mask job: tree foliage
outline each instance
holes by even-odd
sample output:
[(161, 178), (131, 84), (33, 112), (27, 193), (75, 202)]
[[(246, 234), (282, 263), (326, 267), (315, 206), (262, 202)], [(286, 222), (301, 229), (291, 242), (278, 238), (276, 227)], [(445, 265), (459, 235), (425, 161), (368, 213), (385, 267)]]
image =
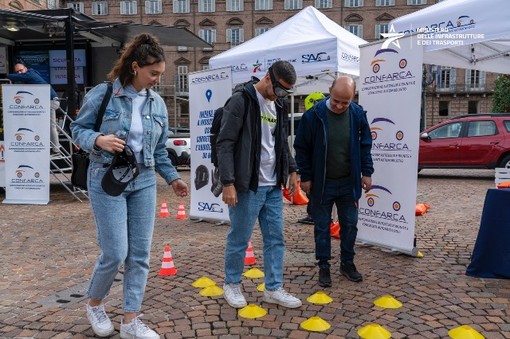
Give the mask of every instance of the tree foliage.
[(499, 75), (495, 82), (495, 86), (493, 98), (493, 105), (492, 112), (499, 112), (510, 113), (510, 75)]

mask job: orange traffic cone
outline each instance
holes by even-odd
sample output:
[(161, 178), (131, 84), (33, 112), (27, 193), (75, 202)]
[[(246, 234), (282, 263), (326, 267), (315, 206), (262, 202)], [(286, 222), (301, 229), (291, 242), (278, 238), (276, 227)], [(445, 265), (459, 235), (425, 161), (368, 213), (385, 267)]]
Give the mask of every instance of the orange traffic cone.
[(341, 230), (340, 224), (337, 220), (336, 222), (331, 222), (330, 227), (330, 235), (335, 238), (340, 238), (340, 228)]
[(168, 210), (166, 201), (163, 201), (161, 206), (160, 213), (160, 217), (162, 218), (166, 218), (170, 216), (170, 214)]
[(166, 244), (164, 251), (164, 255), (162, 261), (162, 265), (159, 274), (161, 276), (168, 276), (175, 275), (177, 271), (175, 267), (174, 266), (173, 259), (171, 254), (170, 247)]
[(247, 251), (246, 249), (246, 253), (244, 263), (246, 265), (251, 265), (256, 264), (256, 259), (254, 255), (253, 249), (251, 243), (251, 241), (249, 241)]
[(187, 219), (186, 212), (185, 213), (184, 203), (182, 202), (179, 203), (178, 211), (176, 217), (176, 219)]

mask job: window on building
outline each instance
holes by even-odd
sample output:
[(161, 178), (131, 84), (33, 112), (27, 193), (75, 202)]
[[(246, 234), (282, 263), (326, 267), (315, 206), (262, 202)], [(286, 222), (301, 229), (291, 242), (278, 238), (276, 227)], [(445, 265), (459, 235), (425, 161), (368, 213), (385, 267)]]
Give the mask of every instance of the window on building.
[(209, 65), (202, 65), (202, 70), (207, 70), (211, 69)]
[(244, 0), (227, 0), (226, 5), (226, 10), (230, 12), (236, 12), (243, 11), (244, 9)]
[(227, 42), (230, 42), (231, 46), (232, 47), (236, 46), (244, 42), (244, 29), (242, 28), (231, 28), (227, 29), (226, 34)]
[(439, 110), (438, 112), (439, 116), (447, 116), (449, 115), (450, 107), (450, 102), (448, 101), (439, 101)]
[(210, 44), (214, 44), (216, 41), (216, 29), (200, 29), (199, 32), (199, 37), (204, 40), (208, 43)]
[(436, 90), (440, 92), (451, 91), (456, 91), (456, 71), (454, 68), (446, 67), (441, 67), (437, 66), (436, 83)]
[(363, 0), (344, 0), (344, 6), (347, 7), (363, 7)]
[(272, 10), (273, 8), (273, 0), (255, 0), (255, 10)]
[(173, 0), (173, 13), (189, 13), (190, 11), (190, 0)]
[(68, 2), (67, 4), (67, 8), (71, 8), (76, 11), (79, 12), (84, 13), (84, 3), (82, 2)]
[(485, 89), (485, 79), (486, 75), (484, 71), (474, 70), (466, 70), (466, 91), (480, 91)]
[(106, 1), (93, 1), (91, 6), (92, 8), (92, 15), (108, 15), (108, 2)]
[(137, 13), (137, 1), (135, 0), (134, 1), (130, 0), (126, 0), (124, 1), (120, 1), (120, 14), (123, 15), (136, 15)]
[(198, 5), (198, 11), (201, 12), (215, 12), (215, 0), (199, 0)]
[(48, 9), (54, 9), (58, 8), (57, 4), (57, 0), (47, 0), (47, 3)]
[(162, 1), (160, 0), (146, 0), (145, 3), (145, 13), (148, 14), (161, 14), (162, 12)]
[(345, 29), (347, 30), (351, 33), (361, 38), (363, 38), (363, 25), (359, 24), (348, 24), (350, 25), (346, 25)]
[(303, 8), (303, 1), (301, 0), (285, 0), (284, 3), (284, 9), (287, 10), (298, 10)]
[(479, 101), (475, 101), (471, 100), (469, 101), (468, 102), (468, 114), (475, 114), (479, 113)]
[(328, 8), (332, 8), (332, 0), (315, 0), (315, 7), (319, 9)]
[(394, 6), (395, 4), (395, 0), (376, 0), (376, 6)]
[(260, 35), (266, 32), (271, 29), (268, 27), (259, 27), (255, 28), (255, 36), (256, 36)]
[(189, 91), (188, 84), (188, 72), (189, 74), (188, 66), (184, 65), (181, 65), (177, 67), (177, 91), (182, 93), (183, 92), (187, 92)]
[(423, 5), (427, 4), (427, 0), (407, 0), (407, 5)]
[(388, 33), (388, 23), (383, 23), (379, 24), (376, 24), (375, 27), (375, 39), (383, 39), (382, 33)]

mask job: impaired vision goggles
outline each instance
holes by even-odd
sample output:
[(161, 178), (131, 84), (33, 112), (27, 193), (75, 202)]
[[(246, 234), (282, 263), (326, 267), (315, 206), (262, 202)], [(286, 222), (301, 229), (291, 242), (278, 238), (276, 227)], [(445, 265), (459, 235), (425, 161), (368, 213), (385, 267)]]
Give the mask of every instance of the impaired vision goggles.
[(282, 84), (277, 81), (276, 80), (272, 71), (272, 67), (271, 66), (268, 70), (273, 88), (273, 90), (275, 95), (280, 98), (284, 98), (288, 95), (293, 93), (294, 91), (290, 89), (285, 88)]

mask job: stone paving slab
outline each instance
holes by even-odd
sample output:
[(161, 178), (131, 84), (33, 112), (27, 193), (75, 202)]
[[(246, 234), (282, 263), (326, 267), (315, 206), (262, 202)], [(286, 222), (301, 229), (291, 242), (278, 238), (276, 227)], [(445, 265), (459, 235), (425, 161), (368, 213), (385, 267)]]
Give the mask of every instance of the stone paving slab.
[[(371, 245), (357, 245), (356, 265), (365, 277), (363, 283), (352, 283), (339, 275), (337, 259), (332, 261), (333, 286), (323, 290), (317, 285), (318, 271), (314, 263), (313, 226), (296, 223), (305, 213), (305, 206), (284, 205), (286, 249), (284, 288), (303, 299), (303, 307), (292, 310), (264, 303), (256, 287), (263, 279), (243, 279), (243, 286), (247, 300), (266, 309), (267, 315), (258, 319), (243, 319), (220, 297), (202, 297), (191, 284), (201, 276), (207, 276), (222, 286), (224, 247), (228, 225), (175, 219), (179, 201), (161, 179), (158, 183), (158, 202), (167, 201), (171, 218), (157, 218), (152, 250), (151, 267), (143, 308), (144, 320), (166, 338), (358, 338), (357, 332), (361, 327), (371, 323), (379, 324), (391, 332), (393, 338), (448, 338), (448, 330), (461, 325), (469, 325), (488, 338), (510, 338), (510, 280), (473, 278), (465, 275), (478, 230), (485, 194), (488, 188), (494, 187), (494, 171), (424, 170), (419, 174), (417, 202), (429, 204), (432, 210), (418, 218), (416, 228), (417, 246), (424, 256), (420, 259), (392, 252)], [(67, 303), (43, 303), (53, 297), (79, 293), (87, 283), (98, 251), (92, 217), (88, 202), (79, 203), (58, 184), (51, 186), (51, 202), (44, 206), (16, 205), (0, 205), (0, 261), (2, 276), (0, 283), (0, 338), (86, 338), (94, 337), (84, 311), (84, 299), (79, 297)], [(122, 285), (114, 285), (105, 307), (119, 329)], [(158, 276), (165, 245), (170, 245), (177, 275), (164, 277)], [(330, 323), (331, 328), (323, 332), (309, 332), (300, 328), (300, 323), (312, 316), (319, 316)], [(375, 299), (388, 293), (404, 304), (400, 309), (383, 309), (372, 304)], [(263, 269), (261, 232), (256, 227), (252, 240), (257, 268)], [(315, 305), (305, 299), (316, 291), (324, 291), (334, 300), (329, 305)], [(333, 239), (333, 256), (338, 259), (339, 251), (338, 240)], [(180, 171), (181, 175), (190, 184), (189, 171)], [(184, 200), (188, 214), (189, 198)], [(2, 190), (0, 200), (6, 196)]]

